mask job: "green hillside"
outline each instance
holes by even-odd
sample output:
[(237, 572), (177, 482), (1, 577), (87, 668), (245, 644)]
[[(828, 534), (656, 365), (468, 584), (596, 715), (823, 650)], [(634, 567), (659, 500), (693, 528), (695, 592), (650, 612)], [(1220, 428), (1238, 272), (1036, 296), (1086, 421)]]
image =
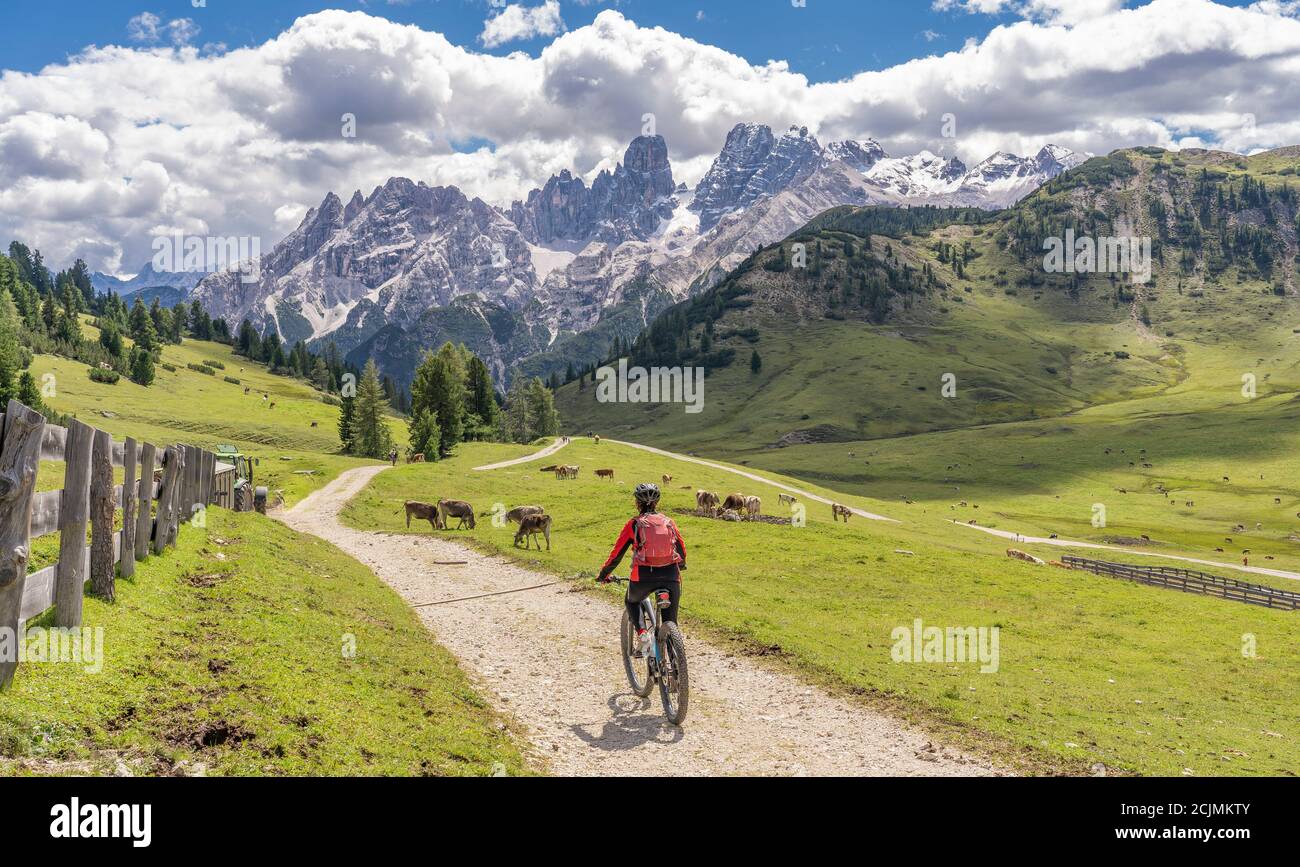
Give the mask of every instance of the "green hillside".
[[(599, 404), (591, 380), (564, 386), (557, 401), (571, 429), (713, 455), (894, 502), (910, 501), (998, 529), (1132, 545), (1140, 541), (1144, 550), (1296, 570), (1300, 562), (1300, 465), (1300, 308), (1296, 293), (1296, 181), (1300, 150), (1292, 148), (1247, 158), (1209, 152), (1142, 149), (1096, 159), (1054, 181), (1010, 211), (984, 216), (941, 210), (836, 209), (781, 245), (761, 251), (717, 288), (666, 313), (632, 350), (633, 363), (696, 363), (730, 353), (732, 363), (709, 368), (703, 413), (688, 415), (681, 405)], [(1045, 274), (1042, 240), (1070, 229), (1099, 236), (1129, 232), (1153, 238), (1153, 280), (1139, 286), (1120, 276)], [(795, 242), (814, 252), (808, 269), (787, 268)], [(944, 395), (944, 374), (955, 375), (955, 395)], [(1105, 506), (1106, 524), (1094, 526), (1095, 505)], [(763, 362), (756, 373), (747, 362), (755, 350)]]
[[(85, 365), (59, 356), (36, 355), (30, 369), (38, 382), (51, 384), (55, 392), (42, 398), (55, 411), (76, 416), (120, 439), (127, 435), (159, 444), (181, 441), (210, 448), (230, 442), (261, 461), (255, 469), (255, 483), (283, 493), (289, 505), (350, 467), (363, 465), (369, 461), (339, 454), (338, 407), (322, 401), (322, 394), (301, 380), (269, 373), (265, 366), (234, 355), (229, 345), (187, 338), (181, 345), (164, 345), (153, 385), (144, 388), (123, 377), (113, 385), (91, 381)], [(225, 366), (212, 375), (193, 370), (187, 366), (213, 360)], [(405, 443), (405, 425), (394, 419), (389, 426), (399, 443)], [(98, 341), (98, 331), (87, 318), (82, 325), (87, 341)], [(239, 380), (238, 384), (225, 381), (226, 376)], [(53, 472), (47, 464), (42, 472)]]

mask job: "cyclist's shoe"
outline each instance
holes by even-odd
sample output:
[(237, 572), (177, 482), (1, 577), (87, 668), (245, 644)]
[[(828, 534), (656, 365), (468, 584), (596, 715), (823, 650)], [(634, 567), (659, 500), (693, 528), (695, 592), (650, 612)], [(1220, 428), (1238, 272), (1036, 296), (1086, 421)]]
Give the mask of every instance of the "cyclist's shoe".
[(638, 656), (647, 656), (651, 651), (651, 633), (649, 629), (641, 629), (638, 633), (636, 645), (638, 649)]
[(647, 646), (644, 638), (647, 634), (646, 630), (633, 628), (633, 632), (630, 643), (630, 653), (633, 658), (644, 658)]

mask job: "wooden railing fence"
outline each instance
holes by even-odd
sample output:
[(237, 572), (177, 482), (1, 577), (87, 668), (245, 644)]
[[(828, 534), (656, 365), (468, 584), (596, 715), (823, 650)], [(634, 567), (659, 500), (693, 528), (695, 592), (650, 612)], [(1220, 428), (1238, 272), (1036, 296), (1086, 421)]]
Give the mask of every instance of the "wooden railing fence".
[[(26, 622), (53, 607), (55, 627), (80, 627), (85, 584), (97, 597), (114, 600), (116, 576), (132, 577), (136, 563), (175, 544), (181, 523), (213, 503), (216, 486), (217, 462), (214, 453), (186, 444), (157, 446), (127, 437), (123, 443), (75, 419), (65, 428), (49, 424), (39, 412), (12, 400), (0, 416), (0, 630), (7, 630), (14, 648)], [(59, 532), (58, 562), (28, 574), (32, 540)], [(62, 490), (36, 491), (36, 476), (41, 461), (61, 461), (66, 465)], [(0, 690), (11, 682), (19, 661), (0, 655)], [(116, 466), (124, 468), (123, 484), (113, 485)], [(119, 509), (121, 530), (113, 529)]]
[(1213, 575), (1193, 570), (1164, 566), (1141, 566), (1093, 560), (1066, 555), (1062, 560), (1065, 565), (1113, 577), (1246, 603), (1284, 610), (1300, 610), (1300, 593)]

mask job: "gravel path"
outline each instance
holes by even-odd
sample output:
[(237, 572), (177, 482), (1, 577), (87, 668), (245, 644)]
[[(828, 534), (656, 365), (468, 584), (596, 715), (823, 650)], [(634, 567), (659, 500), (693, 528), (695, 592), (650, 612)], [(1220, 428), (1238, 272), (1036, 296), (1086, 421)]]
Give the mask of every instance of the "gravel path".
[(493, 470), (522, 464), (543, 458), (556, 452), (569, 443), (565, 439), (557, 437), (552, 444), (534, 453), (518, 458), (472, 468), (477, 471)]
[[(687, 635), (691, 669), (691, 711), (682, 729), (665, 721), (656, 693), (642, 701), (629, 692), (618, 653), (617, 632), (621, 609), (606, 599), (559, 586), (417, 609), (439, 642), (455, 654), (482, 694), (523, 726), (534, 752), (555, 774), (570, 775), (984, 775), (1002, 773), (984, 761), (940, 746), (895, 720), (837, 698), (790, 675)], [(532, 585), (556, 579), (523, 568), (507, 558), (484, 555), (451, 540), (455, 533), (403, 536), (353, 530), (336, 520), (341, 506), (387, 466), (352, 469), (277, 517), (292, 527), (328, 540), (363, 563), (412, 604)], [(466, 565), (434, 565), (432, 561), (467, 561)]]
[[(834, 502), (830, 499), (778, 482), (773, 481), (757, 474), (736, 469), (725, 465), (640, 444), (626, 441), (609, 440), (607, 441), (671, 458), (675, 460), (690, 462), (737, 475), (818, 502), (829, 505)], [(868, 519), (898, 523), (896, 519), (873, 513), (851, 506), (850, 511), (854, 514)]]

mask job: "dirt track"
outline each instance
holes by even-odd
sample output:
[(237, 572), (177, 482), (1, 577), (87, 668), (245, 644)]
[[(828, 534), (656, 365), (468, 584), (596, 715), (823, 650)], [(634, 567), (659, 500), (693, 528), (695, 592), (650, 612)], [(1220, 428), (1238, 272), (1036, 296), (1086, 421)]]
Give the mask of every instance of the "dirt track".
[[(621, 609), (604, 598), (577, 592), (567, 583), (535, 590), (420, 608), (418, 613), (440, 643), (452, 650), (484, 696), (523, 726), (536, 757), (554, 773), (568, 775), (982, 775), (1000, 773), (989, 764), (931, 744), (929, 738), (887, 717), (839, 699), (790, 675), (687, 635), (692, 680), (690, 714), (683, 729), (666, 723), (656, 693), (644, 701), (629, 693), (618, 654), (617, 631)], [(324, 538), (360, 560), (412, 604), (532, 585), (556, 579), (521, 567), (506, 558), (486, 556), (451, 540), (455, 533), (402, 536), (353, 530), (336, 520), (341, 506), (385, 466), (353, 469), (278, 516), (291, 527)], [(466, 560), (466, 566), (433, 565), (431, 561)]]

